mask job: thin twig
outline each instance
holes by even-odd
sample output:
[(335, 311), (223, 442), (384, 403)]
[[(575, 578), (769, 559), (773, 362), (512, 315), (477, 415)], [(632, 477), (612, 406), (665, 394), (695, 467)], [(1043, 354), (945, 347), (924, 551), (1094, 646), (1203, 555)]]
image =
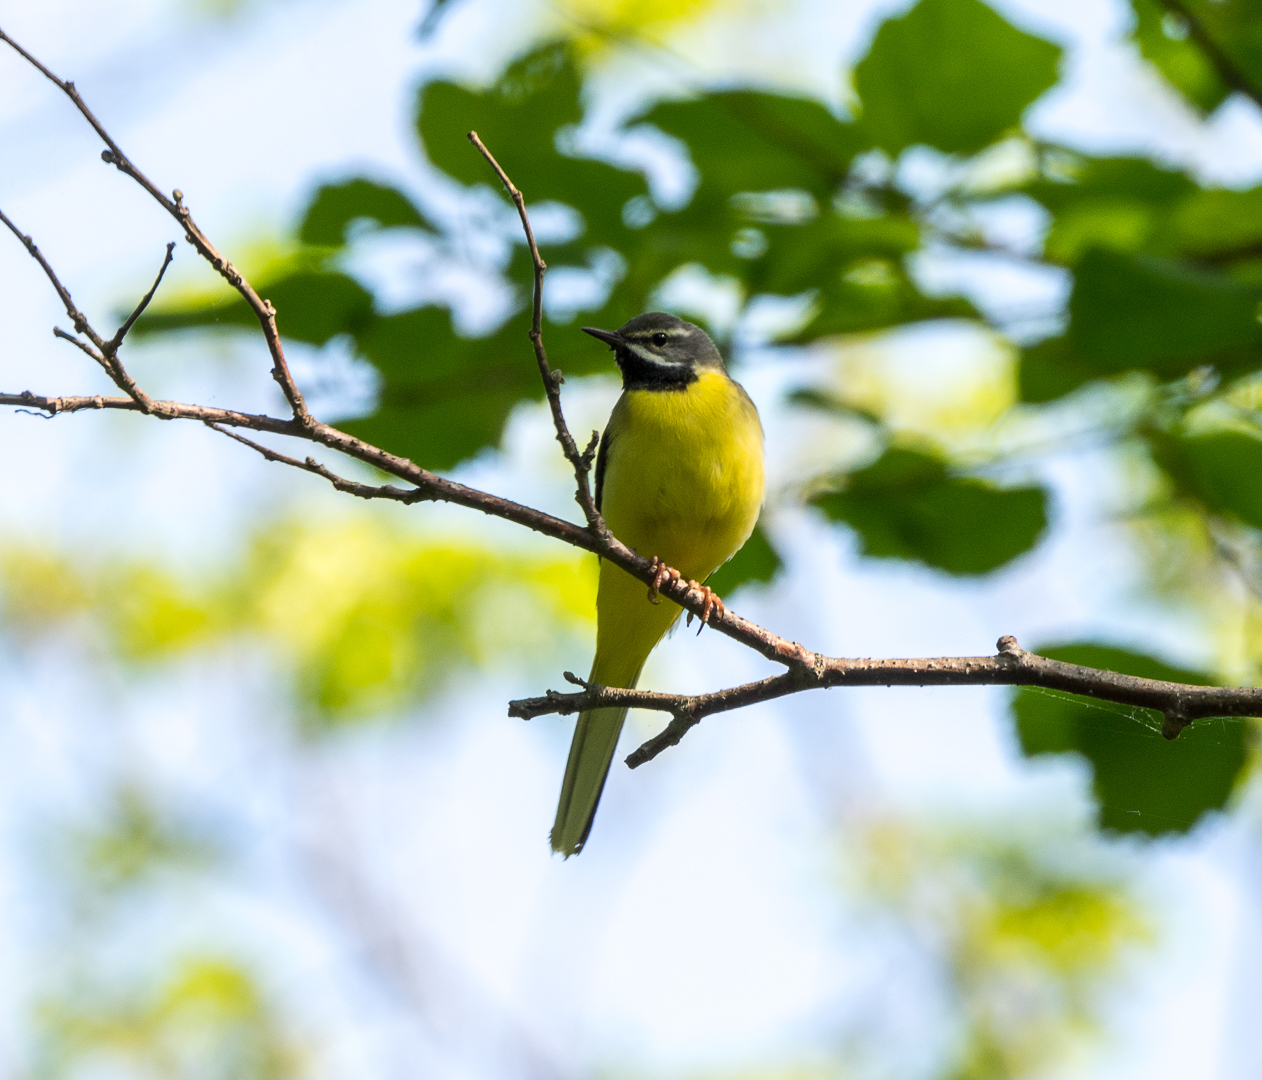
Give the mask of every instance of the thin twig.
[(534, 280), (530, 337), (551, 411), (557, 438), (567, 459), (574, 469), (576, 482), (576, 499), (591, 529), (600, 536), (608, 535), (608, 530), (595, 504), (589, 481), (589, 476), (599, 440), (599, 432), (594, 432), (586, 450), (580, 451), (564, 419), (560, 399), (560, 387), (564, 380), (561, 372), (550, 368), (542, 340), (543, 286), (546, 264), (539, 251), (527, 213), (523, 194), (514, 184), (475, 131), (470, 131), (467, 137), (491, 166), (517, 208), (532, 259)]
[(271, 302), (261, 298), (240, 272), (220, 254), (194, 221), (183, 201), (183, 194), (177, 188), (169, 198), (131, 162), (86, 104), (71, 81), (61, 79), (0, 29), (0, 40), (6, 43), (67, 95), (108, 148), (100, 155), (105, 162), (113, 165), (140, 185), (184, 228), (186, 239), (246, 301), (258, 318), (273, 361), (272, 375), (280, 387), (297, 421), (304, 425), (314, 422), (288, 367), (276, 322), (276, 311)]
[(63, 306), (77, 333), (86, 334), (96, 347), (103, 350), (105, 343), (92, 329), (87, 319), (75, 304), (68, 289), (62, 284), (53, 268), (35, 243), (30, 235), (24, 234), (4, 212), (0, 209), (0, 220), (24, 246), (31, 257), (37, 261), (54, 288), (62, 302)]
[(167, 269), (173, 260), (175, 243), (170, 241), (167, 245), (164, 260), (151, 287), (117, 331), (113, 338), (107, 343), (104, 350), (107, 355), (114, 355), (121, 346), (126, 335), (140, 316), (148, 307), (161, 283)]
[(229, 430), (212, 421), (204, 421), (208, 427), (259, 452), (267, 461), (284, 464), (310, 472), (327, 480), (339, 491), (366, 499), (388, 499), (409, 504), (422, 501), (434, 501), (433, 495), (421, 488), (406, 490), (387, 485), (373, 486), (345, 479), (310, 457), (300, 460), (281, 453)]

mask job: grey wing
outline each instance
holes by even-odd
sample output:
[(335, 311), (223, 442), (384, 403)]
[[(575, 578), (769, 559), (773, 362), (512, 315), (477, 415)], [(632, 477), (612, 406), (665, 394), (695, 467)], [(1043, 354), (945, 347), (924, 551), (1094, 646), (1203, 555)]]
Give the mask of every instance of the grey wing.
[(602, 507), (603, 484), (607, 461), (607, 455), (610, 443), (610, 429), (612, 425), (608, 425), (601, 437), (595, 468), (595, 507), (599, 512)]

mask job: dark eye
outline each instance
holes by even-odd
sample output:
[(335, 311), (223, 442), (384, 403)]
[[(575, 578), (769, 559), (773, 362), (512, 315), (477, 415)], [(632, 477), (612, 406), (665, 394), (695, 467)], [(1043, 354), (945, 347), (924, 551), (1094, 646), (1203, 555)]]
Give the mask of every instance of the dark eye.
[(652, 335), (651, 340), (652, 344), (660, 347), (665, 345), (668, 340), (668, 335), (663, 332), (657, 332)]

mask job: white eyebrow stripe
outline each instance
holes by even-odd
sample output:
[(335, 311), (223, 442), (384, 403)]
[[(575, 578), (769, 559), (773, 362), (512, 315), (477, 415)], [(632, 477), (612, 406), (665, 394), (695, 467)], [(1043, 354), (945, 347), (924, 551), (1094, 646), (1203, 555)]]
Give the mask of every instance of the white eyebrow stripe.
[(648, 363), (661, 367), (669, 367), (682, 366), (678, 363), (667, 361), (638, 345), (633, 341), (628, 339), (625, 346), (638, 357)]

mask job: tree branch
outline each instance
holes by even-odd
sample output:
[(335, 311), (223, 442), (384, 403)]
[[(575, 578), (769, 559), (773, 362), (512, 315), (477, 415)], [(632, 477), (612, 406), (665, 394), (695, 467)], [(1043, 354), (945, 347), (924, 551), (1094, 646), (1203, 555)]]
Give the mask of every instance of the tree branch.
[(1130, 676), (1050, 659), (1021, 649), (1013, 636), (1000, 637), (995, 656), (945, 657), (922, 659), (849, 659), (818, 656), (814, 668), (798, 668), (763, 680), (703, 695), (676, 695), (587, 684), (566, 672), (566, 678), (585, 687), (578, 693), (548, 692), (546, 696), (509, 702), (509, 715), (526, 719), (553, 713), (564, 714), (602, 707), (632, 707), (672, 713), (673, 719), (666, 729), (627, 757), (626, 762), (632, 769), (654, 758), (665, 749), (678, 743), (687, 731), (705, 717), (807, 690), (846, 686), (922, 686), (999, 685), (1042, 687), (1074, 693), (1118, 704), (1154, 709), (1164, 716), (1162, 735), (1174, 740), (1190, 722), (1209, 717), (1262, 715), (1262, 688), (1199, 686)]
[(276, 312), (270, 301), (261, 298), (240, 272), (218, 252), (194, 221), (178, 188), (169, 198), (131, 162), (86, 104), (71, 81), (62, 80), (0, 29), (0, 40), (6, 43), (67, 95), (108, 148), (101, 155), (103, 161), (113, 165), (140, 185), (184, 228), (186, 239), (245, 300), (258, 317), (273, 362), (272, 375), (280, 387), (297, 421), (304, 425), (313, 421), (288, 368), (276, 323)]
[[(597, 440), (581, 452), (568, 431), (560, 406), (561, 375), (549, 367), (542, 339), (542, 286), (546, 266), (535, 243), (523, 197), (474, 132), (469, 137), (494, 170), (517, 206), (534, 264), (534, 295), (531, 340), (561, 446), (575, 473), (577, 498), (588, 524), (582, 526), (448, 479), (312, 418), (285, 365), (274, 310), (216, 250), (194, 224), (178, 190), (170, 201), (129, 162), (69, 82), (62, 82), (0, 31), (1, 37), (69, 96), (109, 148), (102, 156), (139, 183), (185, 227), (188, 241), (232, 284), (257, 313), (274, 362), (273, 373), (291, 406), (291, 419), (147, 398), (135, 385), (115, 356), (127, 333), (153, 297), (173, 256), (171, 244), (153, 285), (112, 339), (105, 341), (91, 327), (34, 243), (0, 213), (0, 219), (24, 244), (56, 289), (77, 331), (90, 339), (91, 345), (58, 330), (102, 366), (129, 396), (40, 396), (30, 392), (0, 393), (0, 403), (54, 416), (87, 409), (129, 411), (200, 422), (254, 450), (268, 460), (313, 473), (353, 496), (407, 502), (444, 501), (507, 520), (608, 560), (647, 585), (658, 583), (662, 594), (696, 616), (704, 612), (708, 593), (672, 577), (660, 578), (658, 565), (628, 548), (609, 532), (595, 507), (588, 481)], [(828, 658), (723, 609), (709, 621), (717, 630), (788, 669), (765, 680), (702, 695), (673, 695), (588, 685), (570, 675), (582, 692), (511, 702), (510, 714), (527, 717), (605, 706), (634, 706), (672, 713), (671, 724), (627, 759), (634, 768), (674, 744), (705, 716), (811, 689), (868, 685), (1027, 685), (1058, 689), (1119, 703), (1156, 709), (1166, 718), (1162, 733), (1172, 739), (1192, 720), (1209, 716), (1262, 715), (1262, 689), (1193, 686), (1132, 677), (1055, 661), (1023, 651), (1012, 637), (1001, 638), (997, 656), (876, 660)], [(349, 456), (410, 484), (410, 489), (362, 484), (342, 477), (309, 456), (305, 460), (280, 453), (237, 433), (241, 429), (305, 440)]]

